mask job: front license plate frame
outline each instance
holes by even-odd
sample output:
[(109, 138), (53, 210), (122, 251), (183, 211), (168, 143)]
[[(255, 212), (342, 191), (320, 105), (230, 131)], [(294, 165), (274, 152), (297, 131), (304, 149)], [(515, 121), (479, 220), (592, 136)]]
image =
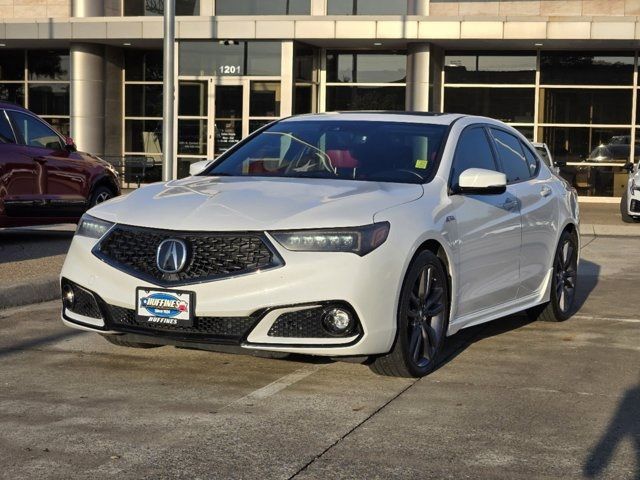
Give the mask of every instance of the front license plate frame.
[(138, 323), (144, 324), (150, 326), (166, 326), (189, 327), (193, 327), (195, 308), (195, 292), (190, 291), (172, 290), (154, 288), (138, 287), (136, 290), (136, 319)]

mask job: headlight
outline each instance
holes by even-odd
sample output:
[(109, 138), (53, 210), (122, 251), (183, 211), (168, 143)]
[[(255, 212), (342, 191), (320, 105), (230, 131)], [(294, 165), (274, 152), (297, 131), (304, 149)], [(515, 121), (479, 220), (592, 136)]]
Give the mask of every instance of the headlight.
[(292, 251), (323, 252), (341, 252), (354, 253), (361, 256), (368, 254), (386, 241), (391, 225), (387, 222), (381, 222), (370, 225), (359, 227), (316, 230), (309, 230), (278, 232), (271, 232), (272, 236), (285, 248)]
[(86, 214), (84, 214), (80, 221), (77, 228), (76, 235), (90, 238), (99, 239), (115, 224), (99, 219)]

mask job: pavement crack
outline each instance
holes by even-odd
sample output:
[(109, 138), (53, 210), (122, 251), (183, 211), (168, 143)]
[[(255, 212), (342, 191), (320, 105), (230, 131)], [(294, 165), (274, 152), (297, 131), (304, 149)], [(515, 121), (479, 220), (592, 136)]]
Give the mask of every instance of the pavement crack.
[(386, 407), (416, 384), (420, 379), (414, 379), (411, 383), (402, 389), (395, 395), (385, 402), (364, 419), (353, 427), (304, 465), (301, 468), (288, 478), (288, 480), (292, 480), (305, 471), (314, 463), (335, 447), (364, 424), (375, 416)]

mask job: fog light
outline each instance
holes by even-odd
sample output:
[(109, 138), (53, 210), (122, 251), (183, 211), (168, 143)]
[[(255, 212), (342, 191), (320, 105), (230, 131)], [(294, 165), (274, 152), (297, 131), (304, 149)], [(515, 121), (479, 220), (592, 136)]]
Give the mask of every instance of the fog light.
[(346, 310), (339, 308), (331, 308), (323, 313), (322, 321), (325, 328), (328, 331), (333, 334), (338, 335), (344, 334), (348, 332), (352, 329), (354, 323), (352, 315)]
[(62, 287), (62, 297), (63, 305), (67, 308), (71, 309), (73, 307), (75, 300), (75, 295), (72, 285), (67, 284)]

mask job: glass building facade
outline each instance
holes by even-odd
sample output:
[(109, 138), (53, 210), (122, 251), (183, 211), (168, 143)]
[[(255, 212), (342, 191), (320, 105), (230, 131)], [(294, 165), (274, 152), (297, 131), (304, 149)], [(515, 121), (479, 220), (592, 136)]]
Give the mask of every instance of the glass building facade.
[[(626, 182), (625, 162), (640, 160), (640, 144), (636, 130), (640, 119), (637, 103), (639, 44), (635, 46), (635, 30), (640, 22), (624, 10), (586, 11), (588, 2), (577, 0), (581, 10), (569, 11), (565, 5), (549, 12), (544, 1), (528, 0), (526, 16), (519, 20), (517, 11), (492, 11), (494, 2), (469, 2), (417, 0), (176, 0), (177, 26), (176, 56), (175, 139), (176, 176), (187, 176), (190, 163), (216, 157), (261, 126), (287, 115), (332, 111), (369, 110), (426, 110), (487, 116), (507, 122), (532, 141), (547, 143), (563, 175), (586, 197), (619, 197)], [(164, 0), (68, 0), (68, 18), (76, 11), (90, 11), (91, 23), (74, 22), (74, 34), (51, 43), (35, 38), (0, 39), (0, 99), (28, 107), (63, 132), (84, 141), (85, 130), (100, 131), (81, 115), (83, 98), (92, 96), (72, 73), (74, 66), (81, 72), (86, 55), (82, 47), (90, 43), (104, 66), (98, 97), (105, 99), (94, 119), (104, 132), (85, 148), (123, 165), (136, 164), (136, 175), (123, 175), (126, 186), (162, 178), (163, 110), (162, 19)], [(107, 32), (94, 37), (87, 28), (86, 39), (77, 33), (82, 25)], [(626, 23), (633, 27), (633, 41), (620, 41)], [(589, 22), (590, 31), (568, 31), (580, 22)], [(534, 33), (526, 31), (539, 23), (541, 28)], [(606, 16), (617, 16), (614, 27)], [(555, 27), (558, 39), (549, 41)], [(612, 30), (608, 34), (598, 20)]]

